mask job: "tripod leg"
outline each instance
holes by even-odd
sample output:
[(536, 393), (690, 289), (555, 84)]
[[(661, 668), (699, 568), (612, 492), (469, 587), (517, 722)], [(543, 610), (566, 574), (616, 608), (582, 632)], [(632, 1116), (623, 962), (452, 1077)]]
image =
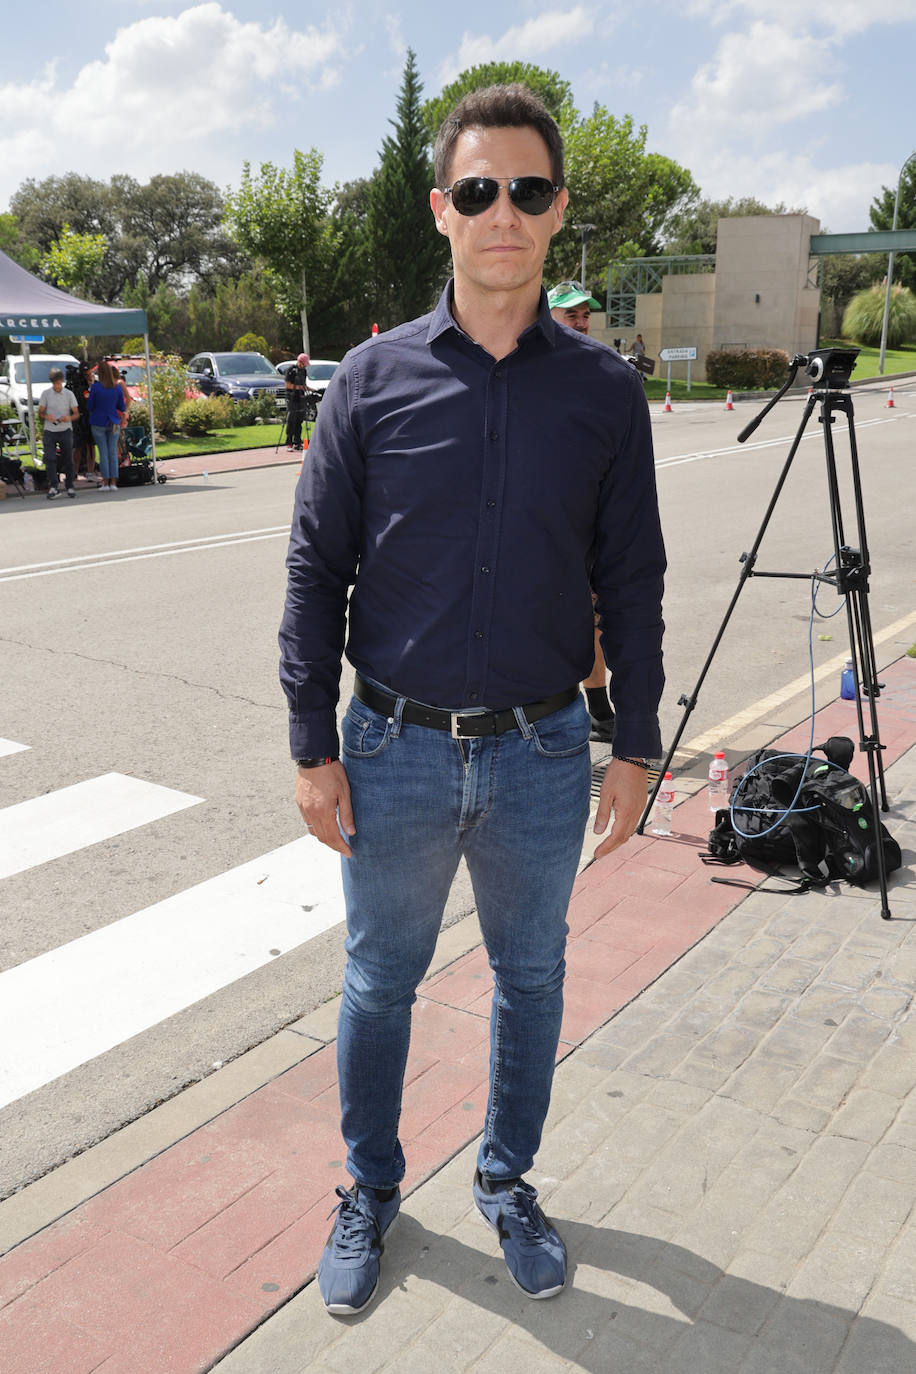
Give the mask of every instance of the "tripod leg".
[(636, 829), (636, 833), (642, 834), (657, 794), (691, 715), (696, 705), (699, 693), (745, 584), (752, 575), (759, 549), (816, 402), (813, 393), (808, 399), (796, 434), (750, 552), (741, 556), (742, 567), (738, 583), (692, 693), (689, 697), (681, 696), (677, 702), (685, 708), (681, 720)]
[[(881, 919), (891, 920), (887, 889), (887, 876), (880, 812), (888, 807), (876, 702), (880, 691), (868, 598), (870, 568), (851, 397), (847, 394), (832, 397), (828, 395), (823, 405), (824, 435), (832, 523), (834, 532), (836, 568), (835, 583), (846, 604), (850, 651), (852, 657), (860, 751), (866, 752), (869, 780), (869, 789), (881, 901)], [(843, 410), (847, 416), (855, 506), (858, 550), (847, 548), (845, 540), (831, 424), (833, 409)], [(867, 730), (863, 703), (863, 690), (868, 700), (869, 720)]]

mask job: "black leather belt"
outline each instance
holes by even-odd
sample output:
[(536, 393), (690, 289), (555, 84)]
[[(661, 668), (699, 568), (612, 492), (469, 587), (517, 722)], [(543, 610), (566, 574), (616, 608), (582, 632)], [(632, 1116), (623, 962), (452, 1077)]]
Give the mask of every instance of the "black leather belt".
[[(496, 735), (519, 728), (513, 708), (473, 713), (449, 712), (407, 698), (402, 714), (402, 721), (448, 732), (456, 739)], [(370, 684), (357, 673), (353, 692), (356, 698), (372, 709), (388, 716), (393, 715), (398, 698), (397, 694)], [(539, 701), (523, 705), (522, 710), (527, 722), (533, 723), (571, 704), (580, 693), (577, 685)]]

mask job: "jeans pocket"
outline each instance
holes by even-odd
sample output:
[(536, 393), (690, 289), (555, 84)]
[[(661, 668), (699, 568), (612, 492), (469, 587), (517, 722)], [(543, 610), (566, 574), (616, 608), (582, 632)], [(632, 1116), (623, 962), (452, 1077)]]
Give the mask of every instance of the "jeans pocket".
[(532, 739), (538, 753), (547, 758), (561, 759), (574, 757), (588, 750), (590, 722), (584, 701), (581, 695), (573, 703), (531, 725)]
[(341, 742), (344, 755), (354, 758), (364, 758), (373, 757), (381, 753), (390, 742), (391, 734), (391, 722), (384, 716), (372, 710), (354, 698), (349, 705), (343, 719), (341, 729)]

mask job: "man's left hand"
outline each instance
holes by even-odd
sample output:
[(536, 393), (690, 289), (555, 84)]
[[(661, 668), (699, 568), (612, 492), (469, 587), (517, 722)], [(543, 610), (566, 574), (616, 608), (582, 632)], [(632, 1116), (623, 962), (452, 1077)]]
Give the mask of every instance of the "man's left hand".
[(645, 770), (633, 764), (612, 760), (603, 779), (594, 829), (595, 834), (601, 834), (606, 830), (613, 811), (614, 819), (610, 834), (595, 850), (594, 857), (598, 858), (611, 852), (626, 842), (634, 832), (647, 800), (648, 790), (648, 774)]

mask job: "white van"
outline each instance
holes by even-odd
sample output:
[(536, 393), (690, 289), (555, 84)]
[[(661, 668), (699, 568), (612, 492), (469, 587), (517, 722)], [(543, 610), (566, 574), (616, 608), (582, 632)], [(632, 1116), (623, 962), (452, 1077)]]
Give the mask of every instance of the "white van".
[[(0, 403), (13, 404), (21, 421), (26, 422), (28, 391), (26, 382), (25, 363), (23, 355), (8, 355), (3, 362), (0, 372)], [(66, 367), (78, 365), (78, 359), (71, 355), (54, 355), (38, 353), (30, 353), (33, 405), (36, 412), (41, 394), (50, 386), (49, 372), (54, 368), (61, 369), (66, 380)]]

